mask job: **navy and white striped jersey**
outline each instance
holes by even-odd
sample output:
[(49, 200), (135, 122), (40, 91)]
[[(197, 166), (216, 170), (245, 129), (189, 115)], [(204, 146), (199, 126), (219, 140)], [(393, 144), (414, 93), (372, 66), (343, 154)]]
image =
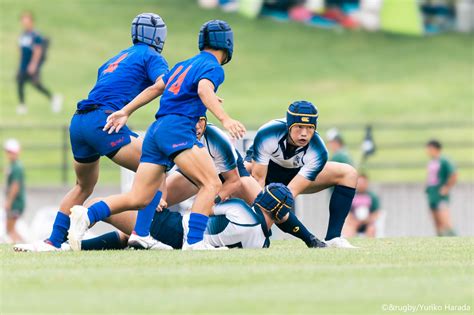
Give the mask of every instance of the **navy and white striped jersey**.
[(252, 160), (261, 165), (268, 165), (273, 162), (282, 168), (291, 170), (311, 181), (314, 181), (316, 177), (321, 171), (326, 163), (328, 158), (328, 153), (323, 141), (316, 131), (308, 145), (304, 147), (299, 147), (294, 150), (288, 150), (287, 137), (288, 139), (288, 131), (287, 124), (285, 119), (277, 119), (269, 122), (264, 125), (258, 130), (253, 143), (253, 149)]
[(231, 142), (229, 138), (221, 129), (216, 126), (212, 124), (208, 123), (205, 131), (200, 141), (207, 148), (209, 153), (213, 160), (217, 170), (218, 174), (224, 173), (234, 169), (237, 167), (237, 161), (238, 157), (234, 146)]

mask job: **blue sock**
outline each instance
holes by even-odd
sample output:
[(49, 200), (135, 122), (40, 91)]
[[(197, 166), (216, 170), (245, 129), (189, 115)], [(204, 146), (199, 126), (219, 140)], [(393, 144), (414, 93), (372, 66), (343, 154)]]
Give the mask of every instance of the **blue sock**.
[(337, 185), (334, 189), (330, 200), (329, 209), (330, 214), (328, 228), (325, 240), (330, 240), (336, 237), (340, 237), (343, 225), (348, 214), (351, 208), (353, 199), (355, 194), (355, 188), (347, 187), (348, 186)]
[(162, 192), (158, 191), (154, 197), (151, 203), (146, 207), (138, 211), (136, 222), (134, 229), (135, 233), (140, 236), (148, 236), (150, 232), (150, 227), (157, 207), (160, 201), (162, 196)]
[(53, 229), (51, 234), (49, 238), (46, 240), (48, 241), (54, 246), (58, 248), (60, 248), (62, 243), (66, 242), (68, 230), (70, 226), (70, 220), (69, 216), (60, 211), (58, 211), (53, 225)]
[(103, 201), (99, 201), (88, 208), (88, 215), (90, 222), (90, 224), (93, 224), (106, 218), (110, 216), (111, 212), (109, 206)]
[(120, 240), (119, 233), (115, 231), (108, 233), (91, 239), (85, 240), (81, 242), (81, 246), (82, 250), (109, 250), (122, 249), (125, 247)]
[(197, 213), (191, 213), (189, 219), (189, 230), (187, 236), (187, 240), (188, 244), (193, 244), (203, 240), (204, 234), (207, 224), (209, 218), (205, 215)]
[(296, 237), (304, 241), (307, 245), (311, 244), (312, 240), (313, 234), (308, 231), (307, 229), (300, 221), (293, 212), (289, 212), (289, 216), (287, 220), (285, 222), (281, 223), (277, 223), (278, 228), (279, 228), (283, 231)]

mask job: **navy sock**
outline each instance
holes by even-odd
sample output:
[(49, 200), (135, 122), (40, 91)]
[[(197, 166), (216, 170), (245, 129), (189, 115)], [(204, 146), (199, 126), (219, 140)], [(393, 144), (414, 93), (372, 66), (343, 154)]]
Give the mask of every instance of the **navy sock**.
[(193, 244), (203, 240), (204, 234), (207, 224), (209, 218), (205, 215), (197, 213), (191, 213), (189, 219), (189, 230), (187, 236), (187, 240), (188, 244)]
[(311, 243), (313, 235), (313, 234), (309, 232), (305, 226), (299, 220), (293, 212), (289, 212), (289, 216), (287, 220), (285, 222), (277, 224), (278, 228), (279, 228), (286, 233), (290, 234), (300, 239), (306, 243), (307, 245)]
[(99, 201), (88, 208), (88, 215), (90, 222), (91, 225), (106, 218), (110, 216), (111, 212), (109, 206), (103, 201)]
[(70, 220), (69, 216), (60, 211), (58, 211), (53, 225), (53, 229), (51, 234), (49, 238), (46, 240), (48, 241), (54, 246), (58, 248), (60, 248), (62, 243), (66, 242), (69, 226), (70, 228)]
[(125, 247), (120, 240), (119, 233), (115, 231), (109, 233), (101, 235), (95, 238), (81, 241), (81, 246), (82, 250), (111, 250), (122, 249)]
[(347, 187), (348, 186), (337, 185), (334, 189), (330, 200), (329, 209), (330, 214), (328, 228), (325, 240), (330, 240), (336, 237), (340, 237), (343, 225), (348, 214), (351, 208), (353, 199), (355, 194), (355, 188)]
[(134, 229), (135, 233), (140, 236), (148, 236), (150, 232), (151, 225), (156, 209), (160, 202), (162, 196), (162, 192), (158, 191), (154, 197), (151, 203), (146, 207), (138, 211), (136, 222)]

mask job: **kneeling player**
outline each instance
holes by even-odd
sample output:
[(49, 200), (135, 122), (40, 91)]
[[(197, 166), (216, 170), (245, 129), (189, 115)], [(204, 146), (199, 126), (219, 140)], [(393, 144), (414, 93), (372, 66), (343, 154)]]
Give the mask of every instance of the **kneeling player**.
[(357, 181), (357, 171), (351, 166), (343, 163), (327, 162), (327, 150), (322, 139), (316, 131), (318, 112), (315, 106), (307, 101), (298, 101), (291, 104), (288, 109), (286, 121), (282, 119), (273, 120), (263, 126), (258, 130), (252, 147), (247, 154), (252, 161), (251, 169), (252, 175), (262, 186), (271, 183), (284, 183), (292, 191), (294, 198), (300, 194), (312, 194), (330, 187), (334, 187), (329, 206), (330, 215), (327, 233), (325, 239), (327, 244), (332, 247), (354, 248), (351, 244), (340, 235), (346, 217), (351, 207)]
[[(271, 227), (273, 223), (278, 222), (287, 217), (294, 203), (293, 197), (289, 189), (281, 184), (270, 184), (258, 195), (252, 208), (242, 200), (233, 198), (214, 206), (213, 214), (208, 221), (204, 237), (205, 242), (215, 247), (265, 248), (270, 246)], [(153, 237), (161, 242), (170, 246), (175, 249), (180, 249), (186, 241), (186, 237), (188, 230), (188, 214), (183, 216), (179, 213), (165, 209), (161, 212), (155, 212), (150, 232)], [(121, 229), (123, 233), (112, 232), (93, 239), (82, 241), (82, 250), (123, 249), (126, 245), (126, 239), (131, 230), (131, 226), (127, 229)], [(134, 218), (135, 212), (126, 212)], [(321, 241), (320, 247), (325, 247)]]

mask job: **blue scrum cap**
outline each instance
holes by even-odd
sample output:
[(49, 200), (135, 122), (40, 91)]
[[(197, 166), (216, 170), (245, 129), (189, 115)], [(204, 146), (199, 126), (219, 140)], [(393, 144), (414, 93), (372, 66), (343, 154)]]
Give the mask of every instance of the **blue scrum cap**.
[(266, 186), (265, 186), (262, 192), (260, 192), (254, 202), (254, 205), (258, 205), (263, 210), (270, 214), (274, 221), (278, 223), (290, 212), (294, 205), (294, 199), (292, 194), (288, 187), (280, 183), (272, 183)]
[(140, 42), (147, 44), (153, 47), (160, 53), (162, 52), (166, 38), (167, 34), (167, 29), (166, 25), (163, 20), (159, 15), (152, 13), (143, 13), (136, 16), (132, 22), (131, 29), (131, 35), (133, 43)]
[(297, 124), (310, 126), (314, 126), (315, 130), (317, 127), (318, 111), (316, 107), (310, 102), (306, 101), (297, 101), (290, 104), (287, 113), (287, 119), (288, 131), (293, 125)]

